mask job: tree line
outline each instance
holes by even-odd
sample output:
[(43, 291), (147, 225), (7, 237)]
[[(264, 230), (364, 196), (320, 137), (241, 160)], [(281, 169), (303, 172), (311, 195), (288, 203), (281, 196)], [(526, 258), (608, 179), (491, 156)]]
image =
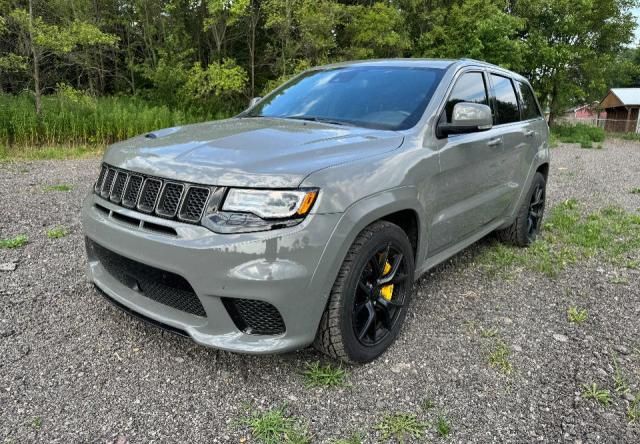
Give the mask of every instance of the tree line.
[(531, 80), (544, 106), (557, 116), (570, 105), (600, 99), (611, 86), (636, 85), (639, 75), (637, 51), (632, 48), (636, 21), (631, 12), (638, 0), (0, 0), (0, 93), (31, 94), (37, 115), (42, 112), (42, 96), (62, 89), (95, 96), (132, 95), (178, 108), (200, 107), (230, 112), (242, 108), (250, 97), (264, 94), (282, 81), (311, 66), (342, 60), (398, 57), (471, 58), (485, 60), (519, 72)]

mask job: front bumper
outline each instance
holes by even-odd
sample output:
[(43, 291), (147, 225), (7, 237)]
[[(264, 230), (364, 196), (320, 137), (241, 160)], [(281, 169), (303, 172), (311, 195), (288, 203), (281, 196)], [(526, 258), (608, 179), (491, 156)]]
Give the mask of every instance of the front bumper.
[[(151, 299), (116, 277), (89, 250), (87, 268), (88, 277), (109, 297), (122, 306), (169, 328), (182, 330), (198, 343), (226, 350), (257, 354), (291, 351), (308, 345), (313, 341), (328, 296), (327, 283), (335, 278), (332, 274), (334, 258), (326, 247), (340, 219), (340, 214), (312, 214), (298, 226), (277, 231), (231, 235), (216, 234), (203, 227), (171, 221), (125, 209), (90, 193), (85, 200), (82, 212), (82, 221), (87, 238), (112, 252), (139, 263), (178, 275), (189, 283), (206, 312), (206, 316), (197, 316)], [(245, 333), (236, 326), (223, 302), (232, 298), (264, 301), (274, 306), (279, 312), (286, 328), (285, 333), (274, 335), (258, 335)], [(149, 230), (144, 223), (151, 227), (166, 227), (167, 230)], [(136, 226), (136, 219), (144, 222)]]

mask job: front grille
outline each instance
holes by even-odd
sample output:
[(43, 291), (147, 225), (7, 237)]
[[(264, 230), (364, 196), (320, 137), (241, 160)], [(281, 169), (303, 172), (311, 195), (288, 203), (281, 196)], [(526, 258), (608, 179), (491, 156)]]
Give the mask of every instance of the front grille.
[(157, 213), (164, 216), (171, 217), (175, 216), (181, 199), (184, 188), (184, 185), (178, 183), (166, 182), (157, 208)]
[(178, 220), (189, 223), (199, 223), (213, 189), (224, 192), (224, 188), (217, 188), (167, 180), (160, 178), (148, 176), (119, 169), (103, 164), (97, 181), (94, 187), (96, 194), (126, 208), (133, 209), (146, 213), (151, 213), (163, 218)]
[(181, 208), (179, 216), (181, 220), (194, 222), (199, 221), (210, 193), (209, 188), (192, 187), (188, 190), (186, 199)]
[(138, 203), (137, 208), (142, 211), (148, 213), (154, 210), (157, 198), (162, 185), (162, 181), (155, 179), (147, 178), (144, 183), (143, 188), (142, 186), (141, 196)]
[(186, 279), (176, 274), (153, 267), (147, 265), (122, 256), (86, 238), (86, 245), (88, 256), (97, 259), (108, 273), (121, 283), (144, 296), (157, 302), (187, 313), (206, 318), (206, 313), (199, 299)]
[(275, 335), (282, 334), (286, 331), (284, 322), (277, 308), (268, 302), (248, 299), (222, 298), (222, 301), (229, 314), (237, 328), (247, 334), (266, 335)]
[(111, 189), (116, 172), (117, 171), (113, 169), (109, 169), (107, 172), (102, 185), (101, 193), (100, 193), (102, 197), (107, 198), (109, 197), (111, 190)]
[(118, 203), (122, 200), (122, 196), (128, 175), (124, 171), (119, 171), (116, 175), (111, 191), (110, 195), (110, 199), (114, 202)]

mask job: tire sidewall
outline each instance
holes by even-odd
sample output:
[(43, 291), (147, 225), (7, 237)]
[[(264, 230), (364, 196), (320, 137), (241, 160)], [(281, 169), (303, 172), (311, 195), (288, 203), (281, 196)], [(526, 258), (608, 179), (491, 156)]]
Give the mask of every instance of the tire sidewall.
[(528, 229), (528, 220), (529, 208), (533, 194), (538, 185), (540, 185), (544, 191), (545, 199), (542, 211), (542, 215), (540, 221), (540, 225), (542, 224), (542, 220), (546, 206), (546, 182), (544, 177), (541, 173), (537, 172), (534, 176), (525, 199), (522, 205), (519, 217), (519, 225), (520, 229), (518, 234), (519, 240), (522, 245), (529, 245), (536, 240), (541, 230), (541, 226), (539, 226), (536, 232), (531, 236), (529, 236)]
[[(369, 362), (378, 357), (394, 342), (404, 322), (413, 290), (414, 262), (412, 247), (405, 233), (397, 226), (389, 224), (366, 241), (357, 253), (357, 258), (349, 272), (343, 290), (343, 301), (340, 317), (340, 327), (344, 348), (349, 360), (360, 363)], [(410, 275), (403, 306), (397, 319), (391, 331), (383, 341), (373, 346), (366, 346), (360, 343), (356, 337), (353, 327), (352, 313), (357, 286), (361, 273), (371, 256), (383, 245), (390, 241), (400, 250), (406, 259), (407, 271)]]

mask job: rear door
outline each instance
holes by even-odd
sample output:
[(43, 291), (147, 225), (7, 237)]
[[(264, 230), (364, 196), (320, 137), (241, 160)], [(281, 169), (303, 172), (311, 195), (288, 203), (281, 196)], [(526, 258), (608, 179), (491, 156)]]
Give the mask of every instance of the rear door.
[(543, 148), (547, 137), (548, 127), (541, 112), (532, 89), (526, 82), (516, 80), (514, 83), (518, 92), (521, 105), (521, 113), (523, 137), (526, 145), (526, 149), (517, 151), (513, 161), (513, 167), (511, 170), (510, 181), (515, 184), (517, 189), (521, 190), (532, 166), (537, 152)]
[[(502, 130), (498, 128), (469, 134), (451, 135), (440, 140), (441, 146), (439, 153), (440, 172), (434, 183), (436, 196), (434, 204), (434, 219), (432, 223), (429, 247), (429, 255), (435, 254), (461, 241), (481, 229), (497, 217), (503, 209), (502, 187), (504, 179), (501, 169), (504, 156)], [(439, 121), (449, 124), (455, 103), (465, 102), (490, 104), (486, 74), (483, 69), (465, 71), (457, 77), (447, 99)]]
[(530, 130), (529, 125), (521, 119), (521, 102), (515, 84), (510, 77), (500, 72), (490, 72), (489, 77), (491, 86), (492, 98), (495, 107), (494, 128), (499, 131), (503, 140), (503, 154), (497, 174), (500, 179), (500, 201), (496, 203), (501, 209), (501, 216), (505, 214), (511, 202), (516, 198), (519, 191), (520, 183), (521, 160), (526, 157), (531, 148), (535, 132)]

